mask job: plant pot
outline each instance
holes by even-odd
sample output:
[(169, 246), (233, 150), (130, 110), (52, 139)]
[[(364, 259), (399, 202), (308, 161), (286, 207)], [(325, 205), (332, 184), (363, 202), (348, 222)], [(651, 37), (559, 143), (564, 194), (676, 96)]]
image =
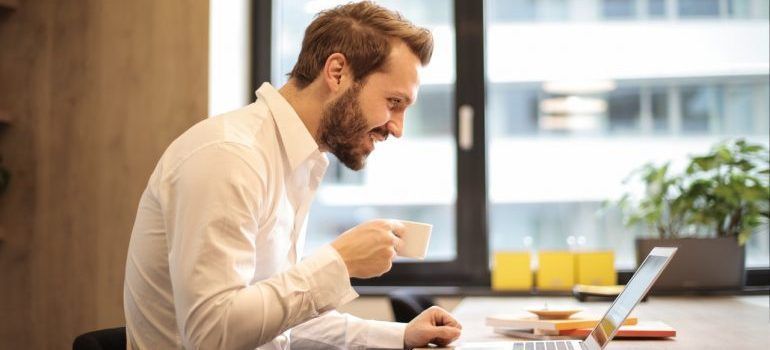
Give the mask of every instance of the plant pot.
[(651, 291), (699, 291), (738, 290), (742, 289), (745, 283), (745, 247), (739, 245), (736, 239), (732, 237), (725, 237), (721, 238), (692, 238), (670, 239), (636, 239), (637, 267), (654, 247), (678, 247), (679, 249), (666, 269), (654, 285)]

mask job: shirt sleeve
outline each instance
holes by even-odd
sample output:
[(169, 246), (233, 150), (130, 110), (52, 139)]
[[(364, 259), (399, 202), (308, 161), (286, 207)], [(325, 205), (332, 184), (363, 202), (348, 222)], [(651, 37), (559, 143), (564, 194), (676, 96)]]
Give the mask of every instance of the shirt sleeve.
[(343, 314), (336, 311), (330, 311), (317, 318), (311, 320), (295, 327), (291, 331), (291, 349), (295, 350), (314, 349), (404, 349), (404, 334), (406, 327), (405, 323), (390, 322), (371, 320), (364, 320), (348, 314)]
[(288, 270), (264, 280), (253, 283), (258, 248), (256, 244), (260, 219), (260, 210), (265, 204), (265, 183), (262, 177), (264, 166), (255, 152), (243, 146), (226, 144), (214, 144), (198, 150), (162, 179), (160, 198), (169, 242), (169, 264), (177, 325), (184, 347), (190, 349), (253, 349), (268, 342), (288, 329), (317, 316), (357, 297), (353, 289), (344, 263), (333, 248), (326, 246)]

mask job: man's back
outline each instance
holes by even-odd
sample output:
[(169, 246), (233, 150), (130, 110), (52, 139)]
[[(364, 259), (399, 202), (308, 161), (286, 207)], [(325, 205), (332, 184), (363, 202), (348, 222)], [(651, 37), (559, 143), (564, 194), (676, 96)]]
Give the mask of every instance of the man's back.
[[(306, 218), (313, 197), (324, 175), (328, 161), (292, 107), (273, 87), (266, 83), (257, 91), (258, 101), (245, 108), (200, 122), (174, 141), (158, 163), (141, 198), (128, 253), (124, 294), (129, 348), (253, 348), (288, 349), (289, 331), (293, 327), (292, 342), (306, 340), (338, 347), (369, 341), (365, 335), (393, 340), (382, 344), (401, 343), (404, 325), (382, 325), (327, 312), (355, 298), (345, 263), (337, 251), (328, 244), (300, 261)], [(336, 332), (320, 337), (314, 324), (335, 328)]]
[[(223, 153), (233, 154), (255, 167), (261, 167), (260, 160), (266, 157), (277, 157), (280, 161), (280, 150), (276, 139), (274, 123), (264, 104), (256, 103), (224, 115), (206, 119), (192, 127), (169, 146), (156, 167), (141, 198), (129, 246), (124, 295), (129, 344), (139, 348), (182, 348), (182, 342), (175, 311), (169, 263), (172, 239), (182, 239), (171, 235), (194, 234), (185, 232), (169, 232), (166, 227), (174, 213), (168, 207), (168, 196), (191, 195), (187, 194), (172, 193), (170, 182), (176, 181), (180, 167), (198, 159), (211, 158)], [(270, 274), (284, 269), (286, 247), (274, 247), (264, 252), (276, 252), (273, 256), (260, 255), (260, 275), (255, 275), (255, 271), (243, 271), (249, 280), (267, 278)], [(192, 203), (196, 205), (206, 205), (206, 203)], [(282, 164), (274, 159), (273, 164)], [(263, 186), (255, 182), (253, 186)], [(229, 169), (218, 169), (225, 172)]]

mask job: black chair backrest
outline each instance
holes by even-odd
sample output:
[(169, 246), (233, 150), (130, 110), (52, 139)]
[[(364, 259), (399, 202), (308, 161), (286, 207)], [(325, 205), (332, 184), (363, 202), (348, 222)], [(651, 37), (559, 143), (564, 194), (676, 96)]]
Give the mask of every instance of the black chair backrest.
[(421, 294), (414, 294), (402, 291), (397, 291), (389, 294), (389, 298), (396, 322), (408, 322), (425, 310), (435, 305), (434, 300), (429, 296)]
[(119, 327), (117, 328), (105, 329), (94, 331), (80, 335), (73, 341), (73, 350), (125, 350), (127, 345), (126, 336), (126, 327)]

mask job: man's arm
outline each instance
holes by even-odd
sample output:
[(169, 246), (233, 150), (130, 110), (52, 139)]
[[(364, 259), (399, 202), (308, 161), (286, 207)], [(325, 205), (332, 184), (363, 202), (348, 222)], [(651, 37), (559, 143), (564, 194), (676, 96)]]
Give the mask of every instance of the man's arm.
[(404, 343), (405, 323), (388, 322), (371, 320), (364, 320), (348, 314), (342, 314), (336, 311), (330, 311), (317, 318), (308, 321), (291, 329), (291, 349), (307, 349), (403, 349)]
[(184, 347), (194, 349), (252, 349), (268, 342), (286, 330), (352, 299), (357, 296), (351, 287), (344, 260), (328, 245), (290, 269), (263, 281), (251, 283), (256, 267), (258, 223), (262, 214), (266, 189), (261, 170), (265, 169), (256, 153), (237, 145), (220, 144), (207, 146), (193, 154), (176, 169), (170, 169), (161, 186), (161, 201), (170, 244), (169, 261), (177, 323)]
[(292, 329), (291, 338), (292, 349), (366, 349), (370, 348), (381, 349), (411, 349), (417, 347), (427, 347), (429, 343), (441, 346), (447, 346), (460, 337), (462, 327), (453, 316), (440, 307), (434, 306), (421, 313), (407, 324), (369, 320), (362, 320), (353, 316), (332, 311)]

